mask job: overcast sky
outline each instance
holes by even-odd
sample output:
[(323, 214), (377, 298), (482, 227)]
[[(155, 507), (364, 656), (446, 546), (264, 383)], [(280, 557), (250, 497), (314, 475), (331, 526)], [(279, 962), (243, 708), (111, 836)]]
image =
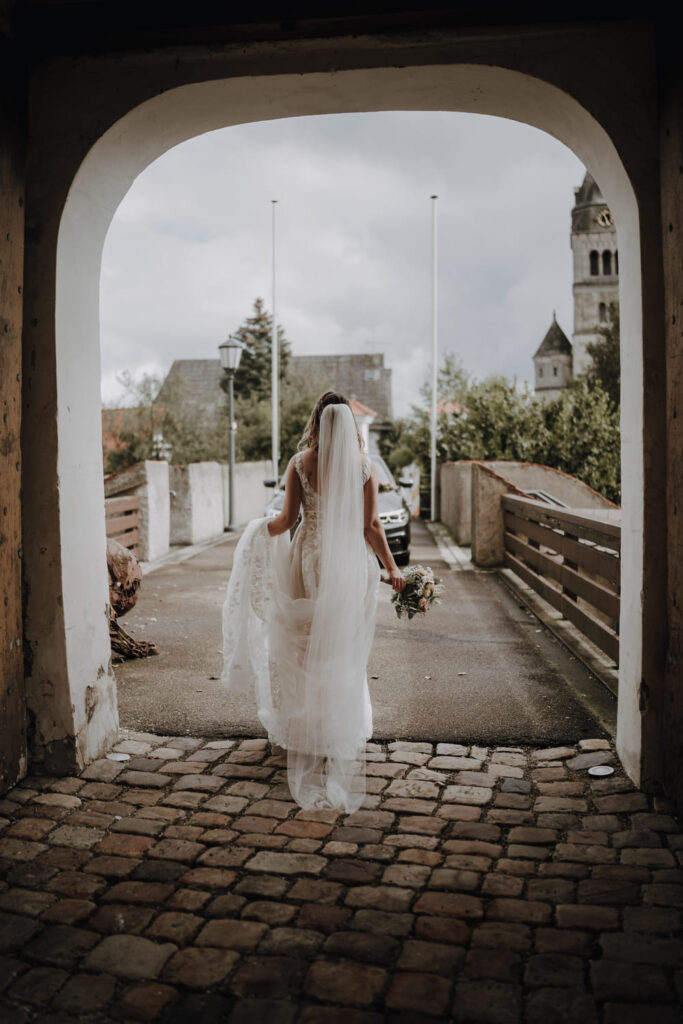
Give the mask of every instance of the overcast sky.
[(105, 243), (101, 284), (103, 400), (116, 402), (122, 394), (116, 378), (123, 370), (164, 374), (176, 358), (217, 358), (217, 345), (249, 315), (257, 295), (271, 308), (271, 199), (277, 198), (278, 317), (296, 354), (382, 352), (393, 373), (394, 413), (405, 414), (430, 369), (431, 347), (431, 193), (439, 195), (439, 342), (441, 351), (453, 350), (477, 378), (496, 372), (532, 381), (532, 356), (551, 322), (553, 309), (569, 337), (573, 329), (571, 255), (569, 237), (573, 189), (580, 184), (585, 170), (573, 153), (548, 135), (522, 124), (477, 114), (395, 112), (307, 117), (239, 126), (201, 136), (169, 151), (140, 175), (118, 209)]

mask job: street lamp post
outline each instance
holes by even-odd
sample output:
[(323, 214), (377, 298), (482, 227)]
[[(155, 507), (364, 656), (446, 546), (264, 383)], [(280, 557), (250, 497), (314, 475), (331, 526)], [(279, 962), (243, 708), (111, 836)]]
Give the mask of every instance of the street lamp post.
[(229, 515), (228, 530), (235, 530), (234, 513), (234, 477), (236, 424), (234, 420), (234, 377), (238, 368), (244, 345), (238, 338), (231, 335), (219, 347), (221, 365), (228, 377), (228, 404), (229, 426)]

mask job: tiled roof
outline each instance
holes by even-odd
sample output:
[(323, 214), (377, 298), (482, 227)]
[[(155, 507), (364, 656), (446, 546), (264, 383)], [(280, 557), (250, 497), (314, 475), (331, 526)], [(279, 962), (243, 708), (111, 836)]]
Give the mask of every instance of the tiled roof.
[(552, 355), (556, 354), (571, 355), (573, 350), (571, 343), (560, 327), (554, 315), (553, 316), (553, 321), (549, 329), (533, 357)]
[(377, 413), (361, 402), (355, 399), (350, 399), (350, 406), (354, 416), (369, 417), (376, 417)]
[(293, 375), (309, 378), (322, 388), (331, 388), (340, 392), (350, 399), (355, 399), (375, 410), (378, 420), (383, 421), (392, 417), (391, 369), (384, 366), (384, 355), (378, 353), (368, 354), (292, 356), (290, 366)]
[[(323, 356), (292, 356), (289, 368), (293, 376), (308, 379), (323, 389), (332, 388), (357, 401), (364, 407), (380, 421), (391, 418), (391, 369), (385, 367), (383, 354), (347, 354)], [(174, 361), (159, 392), (159, 401), (176, 401), (192, 411), (199, 422), (214, 423), (227, 406), (227, 396), (221, 387), (222, 371), (219, 359), (182, 359)]]

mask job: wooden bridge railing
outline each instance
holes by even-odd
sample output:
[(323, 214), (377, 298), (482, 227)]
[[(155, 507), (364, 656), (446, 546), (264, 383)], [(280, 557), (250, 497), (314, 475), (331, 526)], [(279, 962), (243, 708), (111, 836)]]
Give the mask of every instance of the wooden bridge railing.
[(139, 499), (137, 495), (114, 497), (105, 499), (105, 511), (106, 533), (107, 538), (113, 538), (125, 547), (133, 551), (136, 556), (139, 541), (138, 522)]
[(504, 558), (505, 566), (513, 571), (528, 585), (572, 623), (614, 662), (618, 664), (620, 596), (620, 554), (621, 528), (619, 523), (604, 520), (587, 513), (556, 509), (544, 503), (512, 495), (503, 495), (502, 500), (505, 548)]

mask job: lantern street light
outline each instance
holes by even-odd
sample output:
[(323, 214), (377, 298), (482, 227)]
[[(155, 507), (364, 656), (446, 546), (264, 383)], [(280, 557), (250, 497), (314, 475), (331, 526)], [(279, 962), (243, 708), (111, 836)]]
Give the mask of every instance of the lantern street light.
[(234, 475), (235, 453), (235, 436), (237, 425), (234, 420), (234, 378), (239, 365), (244, 346), (240, 340), (231, 334), (227, 340), (218, 346), (222, 369), (226, 372), (228, 379), (228, 391), (229, 439), (229, 515), (228, 530), (235, 530), (234, 513)]

